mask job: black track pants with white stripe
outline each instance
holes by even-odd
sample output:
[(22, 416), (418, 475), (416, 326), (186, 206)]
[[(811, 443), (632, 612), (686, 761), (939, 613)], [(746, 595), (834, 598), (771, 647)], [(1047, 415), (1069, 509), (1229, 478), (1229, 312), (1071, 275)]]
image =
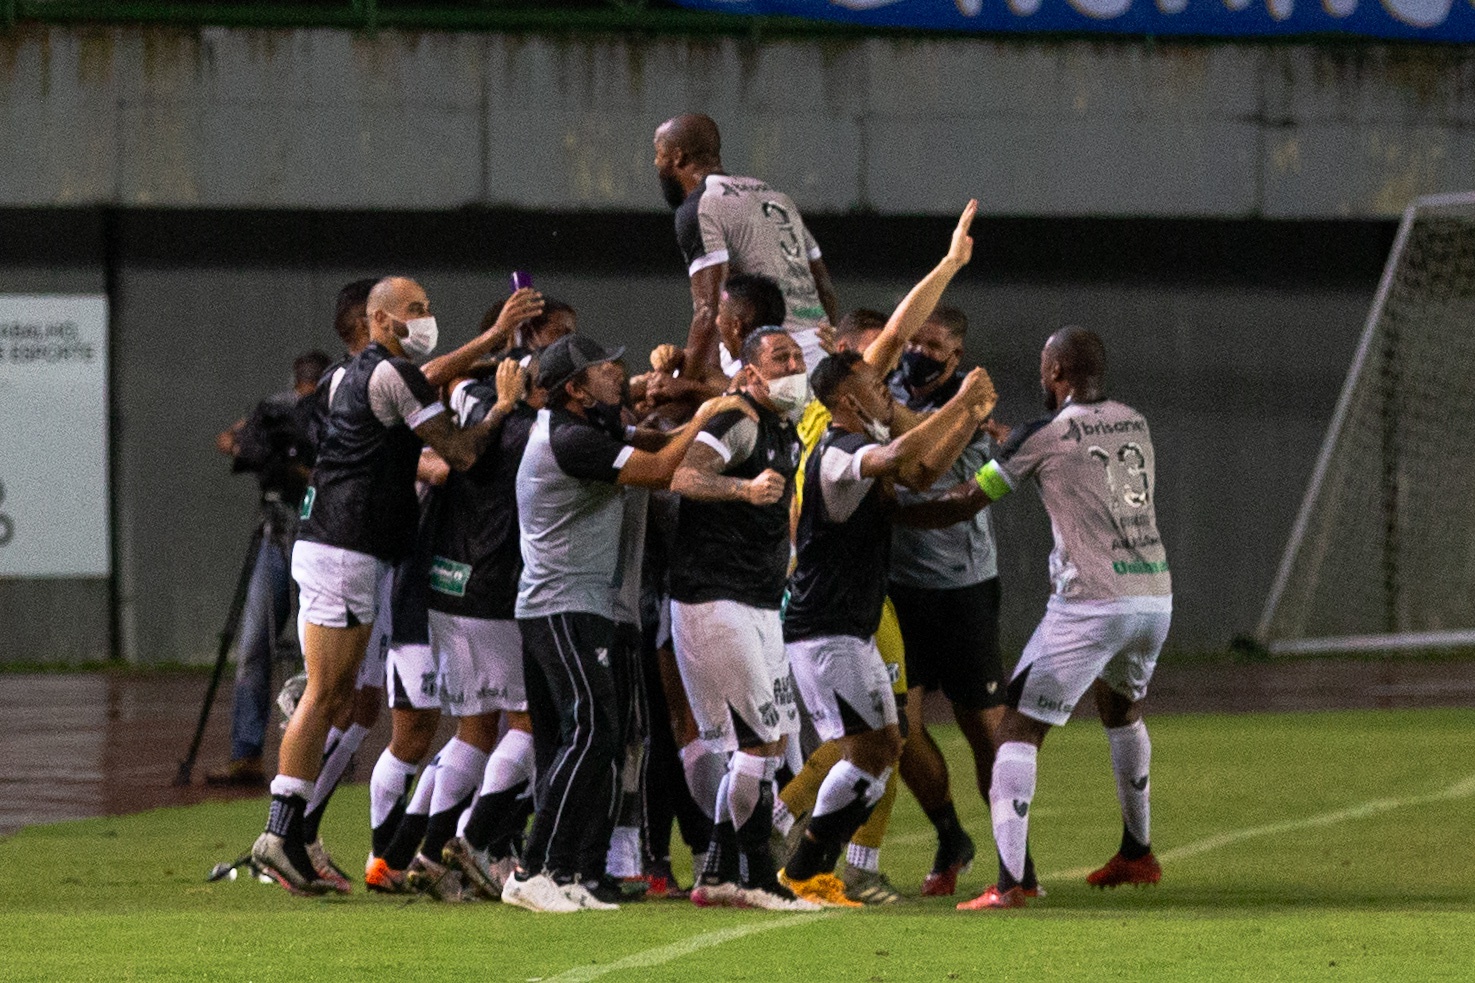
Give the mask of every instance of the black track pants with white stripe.
[(518, 621), (523, 640), (525, 677), (539, 770), (536, 781), (534, 821), (523, 859), (524, 868), (535, 873), (543, 869), (556, 876), (598, 877), (603, 870), (579, 871), (580, 849), (595, 828), (607, 830), (615, 792), (616, 760), (622, 749), (622, 723), (625, 710), (621, 707), (611, 667), (615, 630), (613, 622), (597, 615), (575, 612)]

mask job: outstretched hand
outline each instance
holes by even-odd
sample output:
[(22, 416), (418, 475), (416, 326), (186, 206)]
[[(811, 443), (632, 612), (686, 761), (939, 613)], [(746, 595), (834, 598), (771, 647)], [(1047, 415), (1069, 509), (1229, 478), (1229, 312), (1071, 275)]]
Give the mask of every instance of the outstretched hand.
[(947, 258), (961, 267), (971, 261), (974, 242), (970, 234), (971, 225), (976, 215), (978, 204), (977, 199), (971, 199), (965, 207), (953, 232)]
[(515, 291), (505, 303), (496, 321), (495, 330), (504, 333), (509, 333), (519, 324), (542, 313), (544, 302), (542, 295), (531, 287), (526, 287)]
[(519, 362), (512, 358), (504, 358), (498, 365), (495, 378), (497, 397), (497, 404), (505, 410), (510, 410), (525, 396), (526, 374)]

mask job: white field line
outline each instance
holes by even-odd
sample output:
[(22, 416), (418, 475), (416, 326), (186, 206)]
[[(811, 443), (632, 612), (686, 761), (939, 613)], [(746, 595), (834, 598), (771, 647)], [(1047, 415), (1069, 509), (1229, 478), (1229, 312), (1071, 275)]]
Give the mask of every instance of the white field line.
[[(1443, 790), (1429, 794), (1399, 798), (1370, 800), (1340, 809), (1304, 818), (1285, 820), (1223, 833), (1165, 851), (1157, 855), (1160, 861), (1166, 864), (1248, 840), (1332, 825), (1347, 821), (1365, 818), (1401, 808), (1431, 804), (1475, 796), (1475, 775), (1471, 775)], [(1042, 874), (1042, 879), (1074, 879), (1092, 872), (1093, 866)]]
[(582, 983), (614, 972), (658, 966), (702, 950), (740, 938), (771, 930), (801, 926), (834, 916), (834, 912), (800, 914), (742, 925), (700, 934), (672, 943), (636, 953), (611, 963), (574, 967), (562, 973), (544, 979), (541, 983)]
[[(1370, 800), (1314, 816), (1281, 821), (1227, 832), (1165, 851), (1158, 858), (1165, 863), (1184, 859), (1247, 840), (1331, 825), (1372, 816), (1398, 809), (1466, 798), (1475, 795), (1475, 773), (1439, 792), (1401, 798)], [(661, 965), (702, 950), (757, 933), (797, 926), (834, 916), (834, 912), (802, 914), (709, 932), (634, 954), (608, 964), (575, 967), (554, 976), (541, 979), (541, 983), (581, 983), (615, 972)], [(1094, 868), (1082, 867), (1043, 874), (1041, 880), (1074, 879), (1090, 873)]]

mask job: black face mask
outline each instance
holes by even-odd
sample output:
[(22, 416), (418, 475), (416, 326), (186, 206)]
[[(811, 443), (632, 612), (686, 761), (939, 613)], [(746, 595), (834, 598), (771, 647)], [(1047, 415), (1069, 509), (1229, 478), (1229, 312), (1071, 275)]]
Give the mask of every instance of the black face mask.
[(614, 439), (623, 441), (625, 433), (621, 404), (597, 402), (585, 409), (586, 418), (596, 427), (611, 435)]
[(936, 360), (918, 351), (905, 351), (900, 360), (901, 380), (911, 389), (920, 389), (937, 381), (942, 375), (946, 367), (946, 362)]
[(658, 175), (663, 195), (669, 206), (673, 209), (677, 209), (684, 203), (687, 194), (676, 175)]

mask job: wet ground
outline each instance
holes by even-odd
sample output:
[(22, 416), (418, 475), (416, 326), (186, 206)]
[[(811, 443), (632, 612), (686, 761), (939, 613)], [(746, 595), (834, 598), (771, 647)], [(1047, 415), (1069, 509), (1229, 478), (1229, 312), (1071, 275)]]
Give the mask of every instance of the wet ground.
[[(189, 786), (173, 784), (192, 736), (208, 681), (204, 675), (185, 673), (104, 673), (0, 674), (0, 836), (28, 825), (82, 817), (123, 814), (163, 806), (189, 804), (214, 798), (265, 797), (264, 788), (221, 789), (203, 785), (204, 772), (224, 761), (229, 747), (230, 679), (221, 688)], [(1352, 708), (1475, 707), (1475, 660), (1424, 659), (1300, 659), (1272, 662), (1194, 661), (1164, 662), (1155, 677), (1149, 703), (1150, 713), (1291, 711)], [(363, 780), (389, 737), (387, 711), (358, 754), (358, 779)], [(268, 761), (273, 761), (279, 732), (274, 721), (269, 734)], [(452, 732), (444, 721), (442, 740)]]

